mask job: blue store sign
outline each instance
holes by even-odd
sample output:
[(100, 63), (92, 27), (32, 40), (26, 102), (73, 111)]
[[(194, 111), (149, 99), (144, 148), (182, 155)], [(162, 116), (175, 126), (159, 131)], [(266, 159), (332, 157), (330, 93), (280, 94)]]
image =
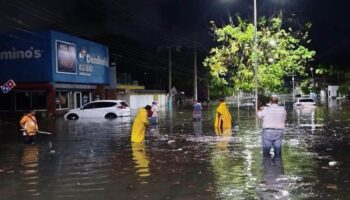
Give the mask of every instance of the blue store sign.
[(5, 80), (12, 79), (18, 82), (53, 82), (68, 83), (91, 84), (109, 84), (109, 60), (108, 49), (106, 46), (89, 41), (62, 33), (54, 31), (47, 31), (34, 34), (23, 33), (13, 34), (0, 37), (0, 80)]

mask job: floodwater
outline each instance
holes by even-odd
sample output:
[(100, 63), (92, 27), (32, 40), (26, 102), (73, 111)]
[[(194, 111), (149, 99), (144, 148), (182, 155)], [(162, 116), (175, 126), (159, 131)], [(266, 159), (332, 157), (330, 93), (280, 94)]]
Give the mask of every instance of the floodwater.
[(130, 144), (131, 118), (122, 118), (115, 120), (93, 119), (87, 120), (67, 121), (61, 118), (51, 119), (40, 119), (39, 125), (42, 131), (52, 131), (53, 135), (40, 134), (37, 143), (32, 145), (22, 144), (18, 123), (4, 120), (0, 121), (0, 199), (53, 199), (57, 200), (66, 199), (154, 199), (165, 200), (179, 199), (184, 200), (195, 199), (347, 199), (350, 195), (350, 106), (340, 105), (336, 102), (327, 106), (321, 105), (314, 109), (296, 110), (288, 108), (288, 121), (282, 148), (282, 157), (267, 158), (262, 155), (260, 134), (254, 111), (231, 109), (235, 127), (230, 131), (222, 133), (215, 133), (213, 126), (215, 107), (206, 108), (203, 112), (203, 121), (193, 122), (191, 118), (191, 110), (175, 108), (161, 112), (159, 125), (149, 128), (145, 144)]

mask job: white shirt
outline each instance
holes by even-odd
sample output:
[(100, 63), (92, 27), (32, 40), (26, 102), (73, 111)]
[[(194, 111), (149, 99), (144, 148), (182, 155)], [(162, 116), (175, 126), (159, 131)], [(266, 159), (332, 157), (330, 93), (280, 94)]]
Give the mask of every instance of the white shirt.
[(263, 120), (262, 127), (263, 128), (268, 128), (283, 129), (285, 128), (286, 114), (287, 114), (285, 108), (276, 104), (272, 104), (272, 105), (268, 107), (264, 107), (264, 109), (263, 110), (258, 112), (258, 117)]
[(152, 117), (158, 117), (159, 109), (157, 105), (155, 104), (153, 104), (151, 109), (152, 113)]

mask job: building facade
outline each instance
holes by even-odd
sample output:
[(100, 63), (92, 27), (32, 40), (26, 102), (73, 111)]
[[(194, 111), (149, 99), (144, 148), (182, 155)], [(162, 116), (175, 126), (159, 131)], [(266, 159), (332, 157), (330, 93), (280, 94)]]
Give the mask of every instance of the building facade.
[(110, 87), (111, 71), (115, 73), (115, 69), (111, 70), (109, 66), (109, 58), (108, 47), (97, 43), (55, 31), (45, 31), (34, 33), (18, 33), (4, 34), (0, 36), (0, 85), (11, 79), (17, 84), (9, 93), (0, 92), (0, 110), (11, 111), (22, 111), (33, 109), (47, 111), (50, 116), (58, 112), (63, 112), (68, 109), (80, 107), (84, 104), (93, 100), (106, 98), (108, 95), (113, 98), (113, 94), (109, 93), (107, 88), (114, 89)]

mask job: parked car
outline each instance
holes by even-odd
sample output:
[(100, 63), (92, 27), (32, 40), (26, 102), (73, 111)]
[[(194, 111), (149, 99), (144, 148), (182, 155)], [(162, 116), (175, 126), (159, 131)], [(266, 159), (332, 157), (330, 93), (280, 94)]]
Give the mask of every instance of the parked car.
[(294, 105), (296, 108), (307, 107), (315, 107), (316, 105), (316, 101), (315, 103), (314, 99), (310, 98), (298, 98), (296, 102), (295, 101)]
[(94, 101), (86, 104), (80, 108), (74, 109), (69, 110), (64, 116), (65, 119), (71, 120), (75, 120), (80, 118), (97, 117), (109, 119), (113, 119), (119, 117), (130, 116), (130, 110), (129, 106), (125, 101), (119, 100), (101, 100), (97, 101)]
[(254, 109), (255, 105), (253, 102), (248, 102), (244, 103), (241, 103), (239, 106), (240, 109), (245, 110)]

